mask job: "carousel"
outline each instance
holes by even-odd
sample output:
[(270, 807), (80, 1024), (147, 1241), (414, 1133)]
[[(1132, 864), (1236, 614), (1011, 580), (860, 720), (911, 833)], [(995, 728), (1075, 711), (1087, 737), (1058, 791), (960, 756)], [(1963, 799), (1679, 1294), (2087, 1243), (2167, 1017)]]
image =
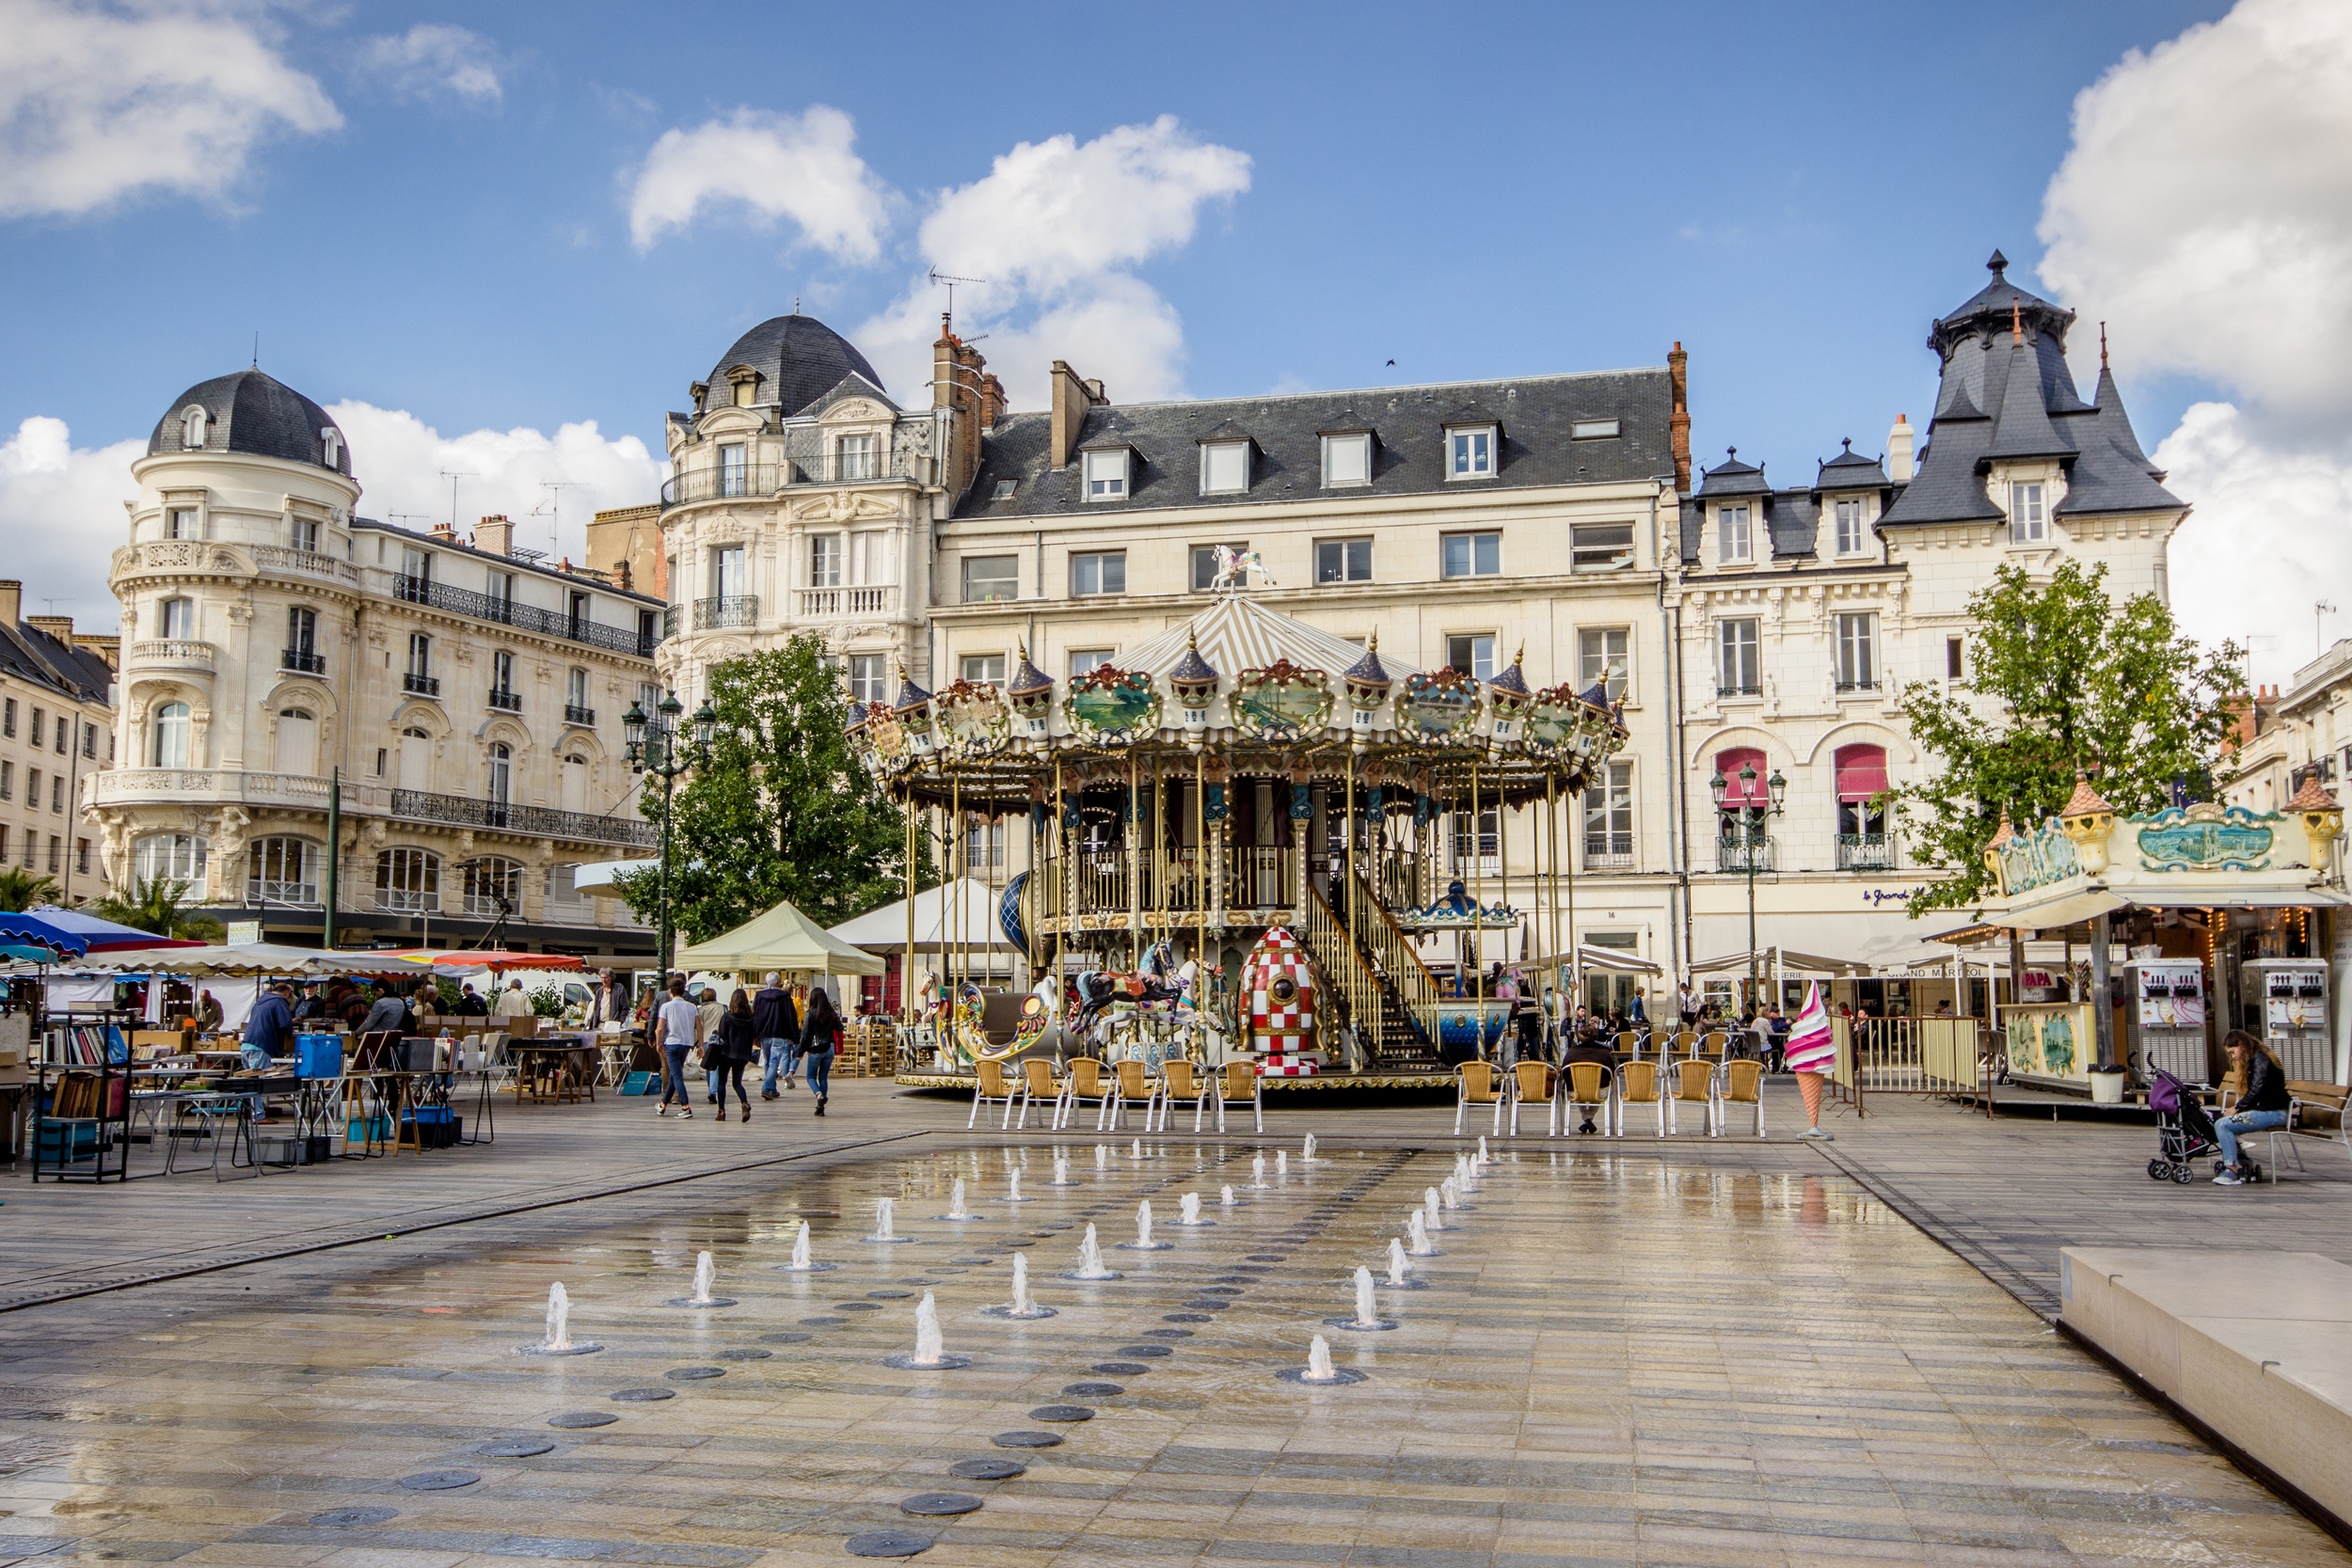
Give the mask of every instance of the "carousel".
[(905, 810), (907, 865), (918, 864), (926, 837), (959, 858), (964, 834), (992, 830), (1027, 847), (998, 900), (1003, 934), (1025, 954), (1033, 990), (1004, 993), (950, 973), (930, 1016), (910, 1019), (925, 1047), (899, 1082), (921, 1086), (969, 1085), (976, 1062), (1042, 1053), (1160, 1062), (1179, 1053), (1205, 1066), (1250, 1059), (1268, 1086), (1422, 1085), (1498, 1045), (1513, 1004), (1492, 980), (1523, 954), (1564, 951), (1571, 803), (1627, 737), (1603, 688), (1532, 687), (1520, 658), (1487, 682), (1452, 669), (1420, 672), (1265, 608), (1226, 586), (1203, 612), (1108, 665), (1059, 684), (1034, 667), (1025, 649), (1005, 687), (961, 680), (931, 693), (903, 676), (896, 703), (850, 709), (851, 744)]

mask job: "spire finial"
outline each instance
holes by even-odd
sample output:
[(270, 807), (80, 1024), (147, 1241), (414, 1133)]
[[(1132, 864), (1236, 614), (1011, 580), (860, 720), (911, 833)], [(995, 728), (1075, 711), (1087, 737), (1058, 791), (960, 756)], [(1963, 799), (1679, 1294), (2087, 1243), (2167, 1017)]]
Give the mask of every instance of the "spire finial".
[(1846, 454), (1851, 454), (1851, 437), (1841, 438), (1841, 445), (1843, 450)]
[(1020, 660), (1025, 663), (1029, 661), (1030, 656), (1025, 643), (1025, 637), (1017, 636), (1016, 640), (1018, 654)]
[(1727, 458), (1736, 460), (1737, 451), (1736, 446), (1728, 446), (1726, 449)]
[(1368, 651), (1376, 653), (1378, 633), (1376, 626), (1370, 629), (1368, 640)]
[(2106, 322), (2102, 321), (2099, 323), (2101, 361), (2103, 372), (2108, 369), (2108, 346)]
[(1995, 248), (1986, 263), (1987, 268), (1994, 274), (1996, 280), (2001, 279), (2008, 262), (2006, 258), (1999, 249)]
[(2022, 315), (2020, 302), (2012, 297), (2011, 306), (2012, 344), (2022, 344)]
[(801, 297), (796, 293), (793, 302), (793, 314), (797, 315), (801, 313)]
[(1523, 638), (1519, 643), (1515, 653), (1513, 662), (1514, 667), (1522, 666), (1526, 643)]
[(1187, 651), (1198, 652), (1197, 631), (1188, 625), (1187, 629)]

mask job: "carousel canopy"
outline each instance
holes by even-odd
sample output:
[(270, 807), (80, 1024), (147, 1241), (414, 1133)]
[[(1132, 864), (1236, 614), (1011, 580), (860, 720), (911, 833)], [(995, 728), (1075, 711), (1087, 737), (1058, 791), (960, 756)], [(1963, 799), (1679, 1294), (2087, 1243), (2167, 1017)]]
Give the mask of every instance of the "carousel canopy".
[[(1165, 677), (1176, 672), (1193, 646), (1211, 668), (1229, 678), (1246, 670), (1267, 669), (1282, 659), (1298, 668), (1321, 670), (1336, 679), (1364, 657), (1365, 648), (1261, 606), (1245, 593), (1220, 594), (1214, 604), (1190, 620), (1133, 649), (1117, 661), (1121, 669)], [(1412, 667), (1383, 657), (1389, 675), (1400, 680), (1415, 672)]]

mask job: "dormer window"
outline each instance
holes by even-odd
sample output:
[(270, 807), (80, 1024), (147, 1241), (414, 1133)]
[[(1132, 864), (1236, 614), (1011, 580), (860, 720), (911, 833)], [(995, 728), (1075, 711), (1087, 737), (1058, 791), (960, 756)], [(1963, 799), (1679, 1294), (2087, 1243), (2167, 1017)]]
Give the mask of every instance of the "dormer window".
[(201, 450), (206, 443), (209, 414), (200, 406), (191, 406), (183, 414), (183, 450)]
[(1129, 492), (1130, 451), (1123, 448), (1085, 451), (1082, 455), (1086, 499), (1089, 502), (1110, 501), (1125, 499)]
[(1327, 434), (1322, 436), (1322, 483), (1327, 487), (1368, 485), (1372, 479), (1372, 435), (1365, 433)]
[(320, 435), (323, 464), (327, 467), (340, 470), (342, 467), (343, 447), (340, 431), (330, 427), (322, 431)]
[(1208, 442), (1201, 445), (1200, 492), (1204, 495), (1244, 493), (1248, 489), (1250, 479), (1250, 445), (1246, 441)]
[(755, 406), (760, 378), (758, 372), (746, 366), (738, 366), (729, 371), (728, 375), (732, 389), (730, 401), (734, 406), (746, 408)]
[(879, 478), (879, 440), (873, 434), (841, 436), (835, 445), (836, 477), (842, 481), (865, 481)]
[(1448, 466), (1447, 478), (1452, 481), (1481, 479), (1494, 476), (1498, 439), (1495, 426), (1450, 427), (1447, 433)]
[(1752, 512), (1748, 505), (1724, 505), (1719, 511), (1719, 564), (1745, 564), (1753, 562)]
[(2042, 483), (2015, 483), (2010, 485), (2010, 542), (2014, 545), (2036, 544), (2047, 542), (2046, 490)]

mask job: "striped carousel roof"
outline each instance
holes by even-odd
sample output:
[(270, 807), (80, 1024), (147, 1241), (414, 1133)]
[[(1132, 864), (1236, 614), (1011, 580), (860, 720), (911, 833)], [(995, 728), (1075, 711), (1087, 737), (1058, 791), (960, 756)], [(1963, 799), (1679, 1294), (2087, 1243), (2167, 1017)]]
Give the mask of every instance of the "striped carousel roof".
[[(1163, 679), (1174, 672), (1193, 646), (1207, 663), (1229, 679), (1247, 671), (1267, 668), (1283, 657), (1295, 667), (1323, 670), (1335, 681), (1364, 657), (1365, 649), (1336, 636), (1263, 607), (1244, 593), (1228, 593), (1189, 621), (1170, 628), (1115, 661), (1121, 670), (1143, 672)], [(1416, 672), (1384, 657), (1390, 674), (1398, 680)]]

